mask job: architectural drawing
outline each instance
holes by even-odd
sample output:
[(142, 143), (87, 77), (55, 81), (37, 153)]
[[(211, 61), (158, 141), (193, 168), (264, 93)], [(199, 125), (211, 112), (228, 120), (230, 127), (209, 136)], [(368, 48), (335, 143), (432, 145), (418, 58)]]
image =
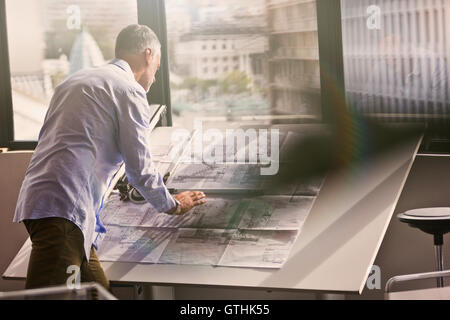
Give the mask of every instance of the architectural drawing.
[(271, 231), (239, 230), (233, 234), (233, 238), (229, 242), (221, 259), (218, 264), (220, 266), (241, 267), (266, 268), (281, 268), (287, 259), (298, 234), (298, 231)]
[(217, 164), (195, 163), (180, 163), (175, 173), (168, 182), (168, 188), (179, 190), (225, 190), (229, 189), (236, 190), (256, 190), (261, 189), (262, 183), (259, 164)]
[(149, 204), (136, 204), (129, 202), (121, 202), (117, 193), (112, 193), (102, 212), (101, 218), (107, 229), (107, 235), (100, 235), (98, 255), (102, 261), (121, 261), (146, 263), (214, 265), (266, 268), (276, 268), (282, 266), (315, 201), (315, 197), (266, 196), (245, 198), (235, 195), (210, 197), (205, 205), (197, 207), (190, 213), (184, 216), (170, 216), (164, 213), (159, 213)]
[(145, 228), (110, 226), (106, 226), (108, 231), (106, 235), (100, 235), (97, 243), (101, 244), (97, 253), (102, 261), (123, 261), (141, 263), (157, 263), (162, 253), (174, 235), (174, 230), (166, 229)]
[[(186, 190), (203, 190), (207, 195), (207, 203), (182, 216), (173, 216), (158, 212), (150, 203), (139, 204), (121, 201), (119, 192), (113, 191), (108, 198), (100, 215), (100, 219), (108, 230), (106, 235), (99, 235), (96, 243), (99, 247), (98, 256), (103, 261), (114, 261), (147, 263), (205, 265), (260, 268), (280, 268), (286, 260), (313, 206), (324, 180), (320, 177), (306, 181), (283, 184), (278, 188), (273, 188), (277, 181), (283, 181), (283, 177), (289, 177), (291, 164), (287, 161), (280, 162), (279, 176), (261, 176), (262, 163), (209, 163), (192, 161), (186, 155), (191, 147), (186, 140), (179, 143), (173, 143), (168, 137), (172, 131), (165, 129), (159, 129), (152, 149), (153, 163), (162, 174), (171, 173), (167, 184), (168, 188), (180, 192)], [(287, 132), (280, 135), (284, 145), (295, 143), (302, 136), (296, 133)], [(213, 151), (218, 148), (214, 143), (206, 147)], [(258, 152), (258, 157), (270, 154), (263, 150)], [(243, 152), (237, 148), (228, 152)], [(249, 139), (244, 149), (248, 150)], [(194, 143), (191, 136), (189, 143)]]
[(101, 261), (122, 262), (131, 262), (147, 264), (174, 264), (227, 266), (261, 268), (280, 268), (288, 258), (291, 248), (295, 241), (299, 231), (248, 230), (192, 229), (162, 229), (109, 226), (107, 235), (102, 239), (98, 254)]
[(239, 229), (258, 230), (300, 230), (310, 211), (315, 201), (315, 197), (297, 197), (275, 196), (265, 196), (246, 199), (241, 201), (241, 205), (246, 208), (238, 226)]
[(236, 230), (204, 229), (179, 229), (175, 236), (170, 241), (160, 258), (159, 263), (166, 264), (210, 265), (217, 265), (221, 258)]
[(209, 229), (245, 229), (296, 230), (300, 229), (314, 203), (315, 197), (296, 196), (292, 197), (282, 196), (268, 196), (245, 198), (238, 196), (214, 196), (208, 197), (208, 201), (205, 205), (194, 208), (189, 214), (182, 216), (172, 216), (158, 212), (149, 204), (136, 204), (129, 202), (124, 203), (120, 201), (118, 193), (112, 193), (99, 219), (106, 225), (159, 228), (186, 228)]
[(262, 189), (264, 194), (269, 195), (280, 195), (317, 196), (324, 182), (325, 178), (324, 176), (313, 177), (306, 180), (300, 181), (292, 178), (291, 168), (296, 165), (293, 163), (281, 163), (280, 165), (278, 174), (274, 176), (266, 176), (262, 177)]

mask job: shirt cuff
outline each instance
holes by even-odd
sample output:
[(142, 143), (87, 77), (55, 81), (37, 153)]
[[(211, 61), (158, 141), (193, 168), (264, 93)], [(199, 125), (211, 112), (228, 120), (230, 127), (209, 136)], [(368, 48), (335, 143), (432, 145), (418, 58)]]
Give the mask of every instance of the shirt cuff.
[(169, 212), (171, 210), (176, 207), (176, 203), (174, 198), (173, 197), (168, 191), (167, 189), (166, 189), (164, 194), (160, 195), (158, 203), (157, 204), (157, 200), (150, 203), (156, 208), (158, 212), (163, 213)]

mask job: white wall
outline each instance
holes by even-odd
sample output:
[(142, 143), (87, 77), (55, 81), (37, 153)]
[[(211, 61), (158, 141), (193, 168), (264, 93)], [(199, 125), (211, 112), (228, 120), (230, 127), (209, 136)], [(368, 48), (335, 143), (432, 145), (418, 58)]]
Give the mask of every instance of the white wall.
[[(18, 195), (27, 167), (32, 155), (32, 152), (22, 152), (20, 153), (0, 153), (0, 275), (2, 275), (27, 238), (28, 235), (24, 226), (20, 224), (16, 224), (12, 223), (13, 218)], [(24, 281), (18, 281), (4, 280), (0, 278), (0, 291), (22, 290), (24, 287)]]

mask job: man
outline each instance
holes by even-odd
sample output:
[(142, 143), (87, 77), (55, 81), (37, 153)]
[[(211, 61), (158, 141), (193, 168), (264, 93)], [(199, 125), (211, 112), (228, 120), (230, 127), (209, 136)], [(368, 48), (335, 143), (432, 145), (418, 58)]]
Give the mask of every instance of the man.
[(14, 222), (24, 222), (32, 242), (32, 249), (27, 276), (26, 288), (36, 288), (57, 285), (64, 285), (71, 276), (75, 266), (80, 268), (82, 282), (97, 282), (109, 289), (109, 283), (98, 260), (93, 245), (95, 232), (106, 232), (98, 218), (108, 184), (124, 161), (127, 175), (130, 182), (148, 202), (161, 212), (180, 215), (187, 213), (195, 206), (205, 203), (205, 195), (201, 192), (187, 192), (171, 197), (161, 176), (152, 164), (150, 152), (151, 142), (148, 138), (150, 120), (151, 116), (146, 95), (155, 79), (161, 58), (160, 43), (153, 31), (146, 26), (130, 25), (119, 33), (116, 44), (116, 59), (103, 67), (81, 71), (68, 78), (56, 89), (39, 136), (39, 141), (25, 177), (19, 197)]

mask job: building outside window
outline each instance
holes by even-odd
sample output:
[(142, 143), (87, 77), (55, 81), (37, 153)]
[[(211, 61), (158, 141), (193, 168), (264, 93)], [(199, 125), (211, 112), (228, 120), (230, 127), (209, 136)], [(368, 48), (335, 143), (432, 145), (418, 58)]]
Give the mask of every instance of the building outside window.
[[(249, 0), (244, 2), (236, 0), (165, 0), (172, 108), (174, 124), (190, 128), (198, 117), (223, 117), (224, 121), (238, 121), (240, 117), (248, 115), (303, 115), (309, 119), (320, 119), (320, 94), (315, 1), (306, 0)], [(115, 38), (122, 28), (137, 21), (137, 0), (111, 0), (106, 7), (104, 0), (6, 0), (6, 9), (13, 101), (14, 123), (14, 139), (36, 141), (55, 87), (68, 76), (82, 69), (101, 65), (114, 57)], [(24, 29), (22, 23), (25, 19), (31, 27)]]
[[(189, 17), (190, 21), (187, 27), (176, 34), (169, 34), (169, 52), (173, 53), (169, 60), (170, 64), (171, 79), (177, 79), (177, 83), (171, 82), (172, 105), (174, 124), (191, 129), (195, 119), (212, 117), (216, 119), (223, 117), (224, 121), (234, 121), (245, 115), (303, 115), (308, 119), (317, 120), (321, 118), (316, 6), (315, 0), (250, 0), (246, 1), (232, 0), (166, 0), (167, 30), (175, 28), (181, 17)], [(204, 72), (206, 67), (205, 58), (214, 61), (213, 72)], [(207, 45), (213, 50), (205, 51), (197, 51), (192, 48), (201, 48)]]
[(14, 123), (14, 134), (15, 140), (37, 140), (51, 97), (56, 86), (62, 82), (66, 77), (82, 69), (101, 65), (114, 57), (115, 38), (120, 30), (127, 25), (137, 22), (137, 0), (110, 0), (106, 7), (104, 1), (98, 0), (6, 0), (6, 10), (13, 105)]
[(389, 117), (398, 120), (423, 120), (448, 114), (450, 110), (449, 70), (450, 50), (450, 0), (379, 0), (375, 1), (361, 0), (342, 0), (342, 26), (346, 90), (348, 103), (355, 111), (379, 118)]
[[(320, 78), (321, 70), (327, 74), (319, 62), (316, 0), (166, 0), (166, 19), (168, 33), (170, 84), (174, 124), (191, 128), (196, 118), (213, 117), (235, 122), (244, 115), (296, 115), (310, 121), (322, 120)], [(353, 110), (379, 117), (396, 115), (400, 117), (438, 117), (449, 112), (450, 4), (449, 0), (341, 0), (342, 16), (342, 33), (347, 101)], [(137, 0), (110, 0), (107, 7), (103, 0), (5, 0), (12, 90), (15, 140), (36, 140), (55, 87), (68, 76), (84, 68), (98, 66), (113, 58), (115, 38), (122, 28), (137, 21)], [(23, 20), (31, 27), (23, 28)]]

